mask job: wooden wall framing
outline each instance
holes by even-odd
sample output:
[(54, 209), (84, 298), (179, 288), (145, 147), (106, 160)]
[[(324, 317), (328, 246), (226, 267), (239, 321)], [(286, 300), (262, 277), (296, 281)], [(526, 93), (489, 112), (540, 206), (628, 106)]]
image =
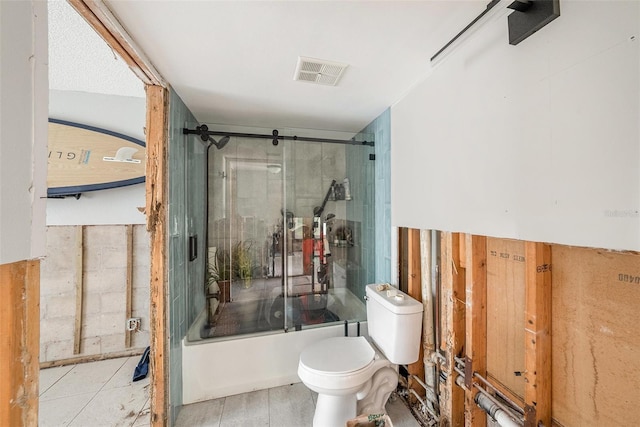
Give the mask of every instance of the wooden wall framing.
[[(480, 386), (492, 394), (500, 393), (522, 408), (524, 426), (583, 425), (633, 425), (640, 416), (640, 407), (631, 403), (640, 401), (640, 392), (632, 378), (640, 378), (640, 337), (632, 326), (640, 323), (640, 313), (635, 305), (640, 299), (640, 254), (530, 242), (441, 232), (440, 349), (445, 358), (441, 366), (447, 380), (440, 383), (440, 426), (485, 425), (474, 401), (474, 388)], [(455, 358), (465, 355), (465, 372), (455, 372)], [(481, 374), (485, 367), (487, 380), (497, 391), (472, 376), (475, 372)], [(465, 378), (465, 391), (454, 382), (460, 374)], [(484, 303), (488, 312), (483, 313)]]
[(167, 425), (168, 419), (169, 396), (167, 387), (168, 381), (167, 282), (166, 248), (167, 183), (168, 100), (167, 84), (132, 38), (101, 0), (68, 0), (71, 5), (106, 42), (123, 59), (146, 86), (147, 107), (146, 134), (147, 161), (146, 166), (146, 206), (147, 228), (150, 233), (151, 247), (150, 308), (151, 342), (150, 374), (151, 378), (151, 423), (154, 427)]
[(441, 342), (437, 344), (445, 356), (446, 360), (442, 367), (446, 375), (446, 381), (440, 383), (440, 425), (460, 427), (464, 425), (464, 390), (456, 385), (455, 381), (458, 376), (454, 369), (456, 357), (463, 357), (465, 338), (465, 312), (466, 308), (465, 281), (466, 272), (461, 263), (461, 241), (465, 236), (458, 233), (442, 232), (440, 241), (441, 255), (441, 305), (442, 309), (440, 318)]
[[(503, 394), (523, 406), (527, 415), (525, 426), (551, 426), (551, 337), (551, 250), (547, 244), (487, 238), (483, 236), (445, 232), (440, 233), (441, 258), (441, 314), (440, 323), (441, 337), (440, 348), (446, 359), (441, 366), (446, 375), (446, 381), (440, 383), (440, 426), (470, 426), (485, 425), (487, 416), (474, 402), (478, 386), (495, 395), (493, 390), (473, 376), (477, 373), (485, 378)], [(509, 375), (521, 374), (513, 370), (523, 371), (525, 387), (521, 390), (505, 379), (506, 373), (495, 372), (496, 365), (505, 365)], [(492, 313), (491, 329), (510, 328), (510, 339), (504, 339), (505, 334), (492, 330), (488, 333), (488, 295), (491, 295), (492, 310), (502, 310), (502, 314)], [(524, 301), (518, 305), (507, 290), (513, 286), (526, 288)], [(454, 369), (456, 357), (464, 362), (464, 372)], [(497, 354), (503, 354), (492, 364), (494, 372), (487, 372), (488, 360), (494, 360)], [(459, 375), (464, 375), (465, 383), (464, 390), (455, 382)], [(497, 332), (500, 339), (493, 338), (488, 343), (488, 334), (494, 337)], [(507, 325), (498, 325), (495, 320), (506, 321)], [(512, 333), (517, 328), (522, 329), (516, 334)], [(499, 344), (513, 348), (499, 348)]]
[[(407, 294), (419, 301), (422, 301), (421, 270), (421, 257), (420, 230), (416, 229), (408, 229), (406, 234), (407, 240)], [(422, 342), (421, 342), (418, 360), (407, 367), (410, 375), (408, 382), (408, 386), (418, 394), (424, 397), (425, 393), (424, 388), (413, 379), (412, 374), (424, 381), (425, 369), (423, 358), (424, 353)], [(409, 399), (413, 401), (413, 396)]]
[(34, 426), (38, 424), (39, 347), (39, 321), (40, 317), (39, 290), (40, 260), (30, 260), (0, 265), (0, 280), (3, 296), (0, 308), (0, 377), (0, 426)]
[(467, 389), (465, 393), (465, 422), (466, 426), (486, 425), (486, 413), (475, 404), (474, 400), (478, 390), (472, 385), (476, 382), (473, 376), (475, 372), (486, 378), (487, 359), (486, 334), (486, 307), (487, 299), (486, 282), (487, 276), (486, 265), (487, 261), (486, 240), (485, 236), (466, 235), (465, 243), (466, 255), (466, 274), (465, 278), (466, 302), (465, 325), (465, 384)]
[(164, 87), (148, 85), (146, 89), (147, 93), (147, 125), (146, 204), (147, 228), (150, 233), (151, 251), (150, 303), (151, 347), (150, 369), (151, 379), (150, 397), (151, 403), (151, 425), (155, 427), (168, 425), (169, 392), (168, 387), (168, 363), (167, 286), (168, 281), (167, 264), (167, 226), (166, 221), (168, 204), (167, 200), (168, 188), (167, 160), (168, 154), (168, 92)]

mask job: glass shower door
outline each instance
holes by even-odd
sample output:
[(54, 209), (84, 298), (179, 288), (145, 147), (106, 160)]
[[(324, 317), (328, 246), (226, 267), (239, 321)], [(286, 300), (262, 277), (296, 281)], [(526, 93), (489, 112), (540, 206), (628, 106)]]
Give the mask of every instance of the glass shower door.
[[(210, 265), (217, 265), (218, 275), (227, 280), (218, 280), (220, 287), (220, 307), (212, 317), (210, 337), (217, 337), (265, 332), (284, 329), (284, 300), (282, 271), (283, 185), (283, 146), (275, 146), (266, 140), (232, 135), (224, 148), (211, 147), (209, 154), (209, 217), (208, 243), (210, 250)], [(251, 129), (256, 133), (266, 133), (263, 129)], [(238, 129), (230, 128), (228, 132), (238, 132)]]
[[(365, 286), (373, 279), (373, 270), (366, 264), (373, 253), (373, 202), (373, 179), (374, 163), (372, 159), (373, 147), (368, 145), (313, 141), (285, 140), (283, 157), (285, 161), (284, 203), (285, 207), (284, 244), (286, 271), (284, 290), (286, 307), (285, 330), (297, 330), (337, 322), (365, 320), (366, 312), (363, 300)], [(349, 141), (352, 135), (334, 132), (326, 138), (333, 140)], [(300, 135), (301, 130), (294, 130), (293, 134)], [(315, 138), (322, 132), (314, 131)]]
[[(278, 331), (291, 331), (336, 322), (364, 320), (364, 286), (373, 279), (373, 182), (373, 146), (349, 143), (354, 134), (295, 129), (287, 132), (290, 136), (278, 139), (264, 139), (262, 135), (271, 135), (272, 130), (209, 125), (223, 135), (216, 135), (208, 150), (208, 266), (212, 267), (216, 283), (209, 292), (208, 320), (201, 337), (222, 337)], [(322, 142), (324, 134), (329, 139), (339, 139), (348, 143)], [(359, 140), (370, 139), (358, 134)], [(314, 142), (303, 141), (312, 137)]]

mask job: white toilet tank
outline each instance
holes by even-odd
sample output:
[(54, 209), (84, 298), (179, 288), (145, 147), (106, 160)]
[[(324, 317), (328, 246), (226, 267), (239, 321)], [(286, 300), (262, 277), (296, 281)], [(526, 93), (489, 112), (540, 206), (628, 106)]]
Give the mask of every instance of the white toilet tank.
[(420, 336), (421, 336), (423, 304), (388, 284), (371, 284), (366, 287), (367, 301), (366, 305), (367, 315), (367, 326), (369, 335), (388, 360), (395, 364), (408, 364), (416, 362), (419, 356)]

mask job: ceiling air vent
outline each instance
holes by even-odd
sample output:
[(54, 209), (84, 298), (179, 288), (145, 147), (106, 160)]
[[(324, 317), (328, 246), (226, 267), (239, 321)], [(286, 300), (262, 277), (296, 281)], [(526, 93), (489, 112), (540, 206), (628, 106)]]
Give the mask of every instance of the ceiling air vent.
[(294, 77), (294, 80), (304, 81), (319, 84), (335, 86), (339, 80), (344, 71), (349, 65), (347, 64), (305, 57), (299, 57), (298, 60)]

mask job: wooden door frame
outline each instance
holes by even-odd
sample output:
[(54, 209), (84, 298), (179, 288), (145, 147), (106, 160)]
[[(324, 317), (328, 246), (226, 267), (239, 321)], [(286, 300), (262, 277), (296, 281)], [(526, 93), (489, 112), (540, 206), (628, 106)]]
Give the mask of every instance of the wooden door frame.
[(155, 427), (168, 425), (170, 417), (169, 410), (168, 368), (169, 364), (167, 321), (167, 253), (166, 249), (168, 192), (167, 158), (168, 148), (168, 95), (167, 84), (122, 25), (101, 0), (68, 0), (69, 3), (125, 62), (133, 72), (145, 85), (147, 105), (146, 122), (146, 205), (145, 212), (150, 239), (150, 344), (151, 348), (150, 367), (150, 395), (151, 425)]

